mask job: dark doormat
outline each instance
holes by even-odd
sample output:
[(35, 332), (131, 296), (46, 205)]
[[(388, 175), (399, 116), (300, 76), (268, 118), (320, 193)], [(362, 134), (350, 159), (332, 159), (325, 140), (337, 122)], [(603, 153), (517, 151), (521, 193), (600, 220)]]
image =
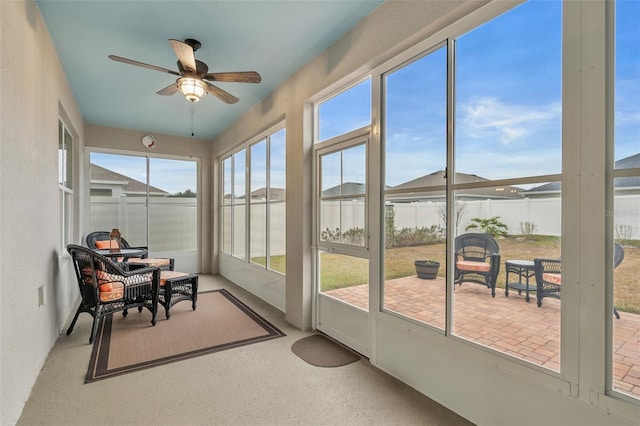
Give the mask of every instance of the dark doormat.
[(346, 365), (354, 362), (360, 360), (360, 355), (321, 334), (317, 334), (300, 339), (292, 344), (291, 349), (293, 353), (309, 364), (320, 367), (337, 367)]

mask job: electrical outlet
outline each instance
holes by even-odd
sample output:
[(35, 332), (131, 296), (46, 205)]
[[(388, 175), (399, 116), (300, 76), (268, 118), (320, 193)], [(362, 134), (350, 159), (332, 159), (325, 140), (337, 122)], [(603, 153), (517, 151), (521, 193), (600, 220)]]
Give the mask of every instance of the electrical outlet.
[(45, 293), (44, 289), (45, 285), (41, 285), (43, 286), (38, 287), (38, 306), (43, 306), (45, 303)]

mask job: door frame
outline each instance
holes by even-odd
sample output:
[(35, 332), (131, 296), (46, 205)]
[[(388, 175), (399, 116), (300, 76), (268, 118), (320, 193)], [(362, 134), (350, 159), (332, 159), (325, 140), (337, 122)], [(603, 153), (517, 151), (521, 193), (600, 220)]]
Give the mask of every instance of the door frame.
[[(372, 289), (370, 238), (371, 234), (370, 211), (371, 189), (370, 174), (371, 126), (367, 126), (315, 145), (313, 155), (313, 222), (312, 242), (313, 264), (313, 328), (334, 338), (367, 357), (370, 355), (370, 306), (368, 311), (322, 293), (320, 289), (319, 258), (321, 252), (340, 254), (369, 260), (369, 301)], [(366, 152), (365, 170), (366, 186), (364, 195), (365, 203), (364, 219), (365, 223), (365, 241), (363, 247), (332, 242), (320, 241), (320, 213), (321, 175), (320, 158), (325, 155), (354, 147), (359, 145), (364, 145)]]

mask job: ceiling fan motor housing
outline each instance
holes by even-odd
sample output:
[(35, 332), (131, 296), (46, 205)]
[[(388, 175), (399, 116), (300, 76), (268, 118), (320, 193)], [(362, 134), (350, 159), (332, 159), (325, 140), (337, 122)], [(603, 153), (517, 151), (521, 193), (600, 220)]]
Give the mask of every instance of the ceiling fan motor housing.
[(192, 47), (192, 48), (194, 52), (198, 50), (201, 46), (201, 43), (197, 40), (189, 38), (187, 38), (186, 40), (185, 38), (185, 43)]

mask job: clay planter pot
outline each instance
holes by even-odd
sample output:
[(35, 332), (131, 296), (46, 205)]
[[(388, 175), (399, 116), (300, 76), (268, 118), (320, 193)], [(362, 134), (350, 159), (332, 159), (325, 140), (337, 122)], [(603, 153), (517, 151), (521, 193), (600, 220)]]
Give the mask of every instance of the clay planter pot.
[(418, 278), (425, 279), (436, 279), (437, 275), (439, 269), (440, 263), (436, 261), (428, 260), (418, 260), (414, 262)]

